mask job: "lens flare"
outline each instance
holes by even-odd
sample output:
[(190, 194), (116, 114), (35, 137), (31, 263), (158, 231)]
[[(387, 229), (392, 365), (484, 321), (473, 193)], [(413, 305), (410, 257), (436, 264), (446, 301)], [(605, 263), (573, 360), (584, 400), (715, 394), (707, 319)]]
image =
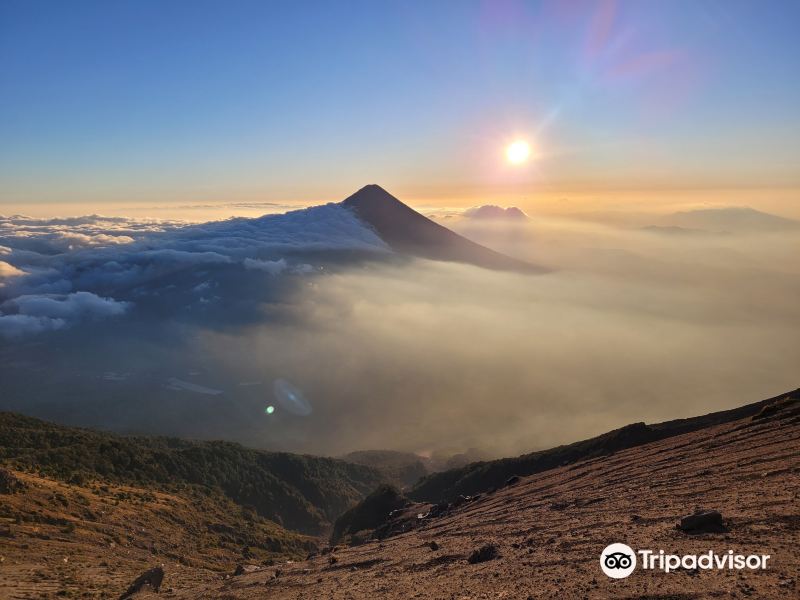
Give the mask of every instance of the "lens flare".
[(270, 405), (266, 407), (265, 412), (265, 413), (269, 415), (274, 413), (275, 409), (275, 407), (271, 405)]
[(311, 405), (299, 389), (284, 379), (276, 379), (273, 384), (273, 392), (276, 399), (282, 408), (292, 414), (299, 416), (307, 416), (311, 414), (312, 410)]

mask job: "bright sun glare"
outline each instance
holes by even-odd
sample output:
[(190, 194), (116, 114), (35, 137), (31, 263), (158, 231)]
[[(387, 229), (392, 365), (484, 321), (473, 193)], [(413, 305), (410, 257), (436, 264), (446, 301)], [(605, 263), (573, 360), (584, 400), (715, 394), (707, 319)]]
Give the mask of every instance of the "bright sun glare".
[(506, 156), (509, 162), (515, 165), (521, 164), (527, 161), (530, 155), (530, 146), (526, 141), (518, 140), (510, 144), (506, 149)]

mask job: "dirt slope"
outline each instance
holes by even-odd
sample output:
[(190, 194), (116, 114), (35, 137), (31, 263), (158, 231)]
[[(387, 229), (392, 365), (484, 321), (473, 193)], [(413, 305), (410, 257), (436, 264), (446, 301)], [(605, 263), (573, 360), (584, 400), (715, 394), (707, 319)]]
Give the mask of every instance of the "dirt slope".
[[(787, 401), (778, 401), (759, 416), (751, 416), (535, 474), (434, 520), (408, 533), (254, 573), (159, 595), (168, 598), (255, 598), (332, 599), (417, 598), (421, 599), (536, 598), (787, 598), (797, 595), (800, 576), (800, 398), (795, 394)], [(612, 542), (623, 542), (636, 549), (664, 550), (677, 555), (709, 551), (772, 555), (766, 571), (679, 571), (668, 574), (638, 569), (627, 579), (608, 579), (599, 568), (600, 551)], [(679, 519), (699, 507), (721, 511), (730, 532), (690, 536), (674, 528)], [(499, 558), (469, 565), (468, 556), (487, 542), (497, 546)]]
[(315, 539), (287, 531), (232, 502), (223, 495), (207, 495), (188, 488), (181, 493), (170, 493), (147, 488), (97, 483), (75, 485), (21, 472), (2, 470), (0, 478), (7, 482), (9, 473), (15, 489), (12, 494), (0, 484), (0, 599), (89, 598), (118, 598), (136, 576), (148, 568), (161, 564), (170, 575), (168, 585), (184, 586), (195, 585), (200, 581), (215, 582), (241, 562), (260, 562), (306, 556)]
[[(421, 479), (408, 493), (409, 497), (420, 502), (435, 502), (451, 501), (460, 495), (470, 495), (501, 487), (508, 478), (514, 475), (531, 475), (560, 466), (564, 466), (582, 460), (603, 456), (677, 435), (730, 422), (757, 414), (767, 404), (773, 403), (787, 394), (727, 410), (715, 412), (700, 416), (678, 419), (655, 424), (633, 423), (588, 439), (515, 457), (469, 463), (460, 467), (434, 473)], [(791, 395), (800, 394), (800, 390), (795, 390)]]

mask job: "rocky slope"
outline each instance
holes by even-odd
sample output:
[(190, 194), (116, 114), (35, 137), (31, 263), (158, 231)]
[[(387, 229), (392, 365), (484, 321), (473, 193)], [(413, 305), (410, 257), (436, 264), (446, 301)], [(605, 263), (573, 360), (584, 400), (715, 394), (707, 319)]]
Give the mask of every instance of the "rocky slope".
[[(732, 597), (775, 598), (796, 595), (800, 570), (800, 394), (795, 392), (762, 404), (757, 411), (720, 423), (708, 418), (703, 427), (510, 480), (504, 487), (457, 506), (450, 504), (409, 517), (416, 523), (407, 532), (348, 548), (337, 548), (302, 562), (288, 563), (225, 580), (178, 589), (162, 598), (306, 598), (418, 598), (422, 599), (511, 598), (709, 598)], [(674, 554), (700, 553), (705, 551), (768, 554), (772, 559), (765, 571), (678, 570), (670, 573), (637, 570), (627, 579), (608, 579), (599, 568), (600, 551), (613, 542), (623, 542), (636, 549), (661, 549)], [(689, 534), (676, 528), (682, 517), (700, 508), (720, 511), (726, 532)]]
[(238, 563), (246, 561), (260, 564), (305, 557), (316, 545), (316, 539), (288, 531), (233, 502), (222, 494), (186, 487), (169, 492), (150, 487), (93, 482), (78, 485), (28, 473), (2, 469), (0, 479), (14, 484), (0, 486), (0, 599), (79, 598), (116, 598), (140, 572), (157, 564), (164, 564), (169, 576), (169, 584), (178, 587), (215, 582), (225, 573), (232, 573)]
[(612, 454), (619, 451), (688, 432), (754, 415), (767, 405), (782, 397), (778, 396), (729, 410), (716, 412), (701, 416), (674, 420), (656, 424), (634, 423), (592, 438), (511, 458), (470, 463), (458, 468), (432, 474), (419, 481), (407, 494), (412, 498), (419, 501), (436, 503), (446, 501), (451, 501), (460, 495), (472, 495), (502, 486), (509, 477), (533, 474), (577, 461)]

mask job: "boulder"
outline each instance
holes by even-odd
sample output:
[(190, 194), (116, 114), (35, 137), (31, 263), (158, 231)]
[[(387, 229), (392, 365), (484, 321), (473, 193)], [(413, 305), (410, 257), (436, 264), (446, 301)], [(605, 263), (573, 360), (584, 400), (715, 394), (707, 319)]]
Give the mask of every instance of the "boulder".
[(146, 571), (134, 580), (125, 593), (120, 596), (119, 600), (126, 600), (141, 592), (158, 592), (164, 577), (164, 573), (163, 566), (157, 566)]
[(256, 572), (261, 570), (260, 566), (248, 564), (238, 564), (233, 574), (235, 576), (239, 576), (245, 574)]
[(475, 564), (495, 559), (499, 556), (498, 548), (493, 544), (485, 544), (471, 553), (467, 560), (468, 564)]
[(697, 510), (693, 514), (682, 517), (677, 527), (680, 530), (690, 534), (709, 533), (721, 533), (729, 531), (724, 524), (722, 516), (720, 512), (713, 510)]
[(468, 503), (473, 502), (480, 498), (480, 494), (472, 496), (466, 495), (460, 495), (450, 504), (451, 508), (457, 508), (463, 505)]
[(763, 406), (759, 412), (750, 419), (754, 421), (765, 420), (775, 417), (782, 417), (787, 418), (800, 414), (800, 396), (794, 391), (793, 393), (773, 401)]

